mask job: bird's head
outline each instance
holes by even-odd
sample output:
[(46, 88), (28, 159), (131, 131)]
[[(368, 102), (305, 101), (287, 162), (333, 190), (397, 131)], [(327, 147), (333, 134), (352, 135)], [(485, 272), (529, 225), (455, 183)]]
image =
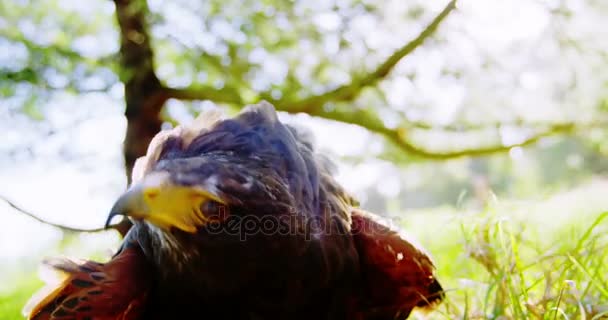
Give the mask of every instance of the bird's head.
[(222, 119), (216, 115), (204, 114), (200, 116), (198, 126), (181, 127), (159, 134), (151, 143), (147, 155), (138, 161), (134, 170), (133, 184), (115, 203), (111, 210), (106, 225), (118, 214), (147, 222), (163, 231), (180, 230), (186, 233), (195, 233), (211, 222), (221, 222), (233, 215), (274, 215), (309, 209), (304, 207), (313, 205), (315, 201), (317, 177), (314, 165), (310, 164), (311, 158), (306, 159), (306, 152), (290, 130), (277, 120), (274, 108), (268, 105), (258, 105), (244, 111), (234, 119)]
[(193, 234), (199, 228), (212, 221), (222, 221), (228, 216), (228, 203), (212, 191), (214, 187), (207, 188), (203, 185), (187, 185), (175, 180), (175, 176), (166, 171), (158, 171), (148, 175), (138, 183), (134, 185), (115, 202), (109, 214), (106, 226), (110, 224), (112, 218), (118, 215), (128, 216), (138, 220), (145, 220), (163, 230), (168, 231), (174, 228)]
[(128, 216), (134, 219), (146, 221), (164, 231), (175, 229), (188, 233), (194, 233), (211, 222), (221, 223), (232, 215), (271, 215), (287, 213), (293, 205), (293, 200), (287, 186), (275, 171), (252, 161), (248, 163), (225, 154), (213, 154), (204, 156), (165, 160), (158, 161), (153, 171), (147, 174), (120, 196), (111, 209), (106, 225), (107, 226), (116, 215)]

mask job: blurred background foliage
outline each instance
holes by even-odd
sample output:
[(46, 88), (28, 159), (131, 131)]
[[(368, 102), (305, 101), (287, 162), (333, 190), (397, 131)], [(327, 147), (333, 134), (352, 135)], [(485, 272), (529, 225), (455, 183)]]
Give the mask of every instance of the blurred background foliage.
[[(47, 222), (85, 229), (99, 227), (112, 200), (126, 188), (133, 159), (144, 154), (148, 141), (157, 131), (190, 121), (202, 110), (221, 108), (232, 114), (247, 104), (266, 99), (282, 111), (282, 120), (311, 128), (321, 149), (339, 162), (339, 179), (360, 199), (364, 208), (390, 216), (415, 221), (418, 213), (427, 218), (438, 210), (451, 217), (470, 210), (487, 212), (488, 203), (497, 198), (543, 202), (557, 194), (578, 194), (564, 201), (590, 203), (587, 211), (598, 214), (608, 203), (596, 193), (606, 188), (605, 175), (608, 168), (608, 2), (597, 0), (463, 0), (459, 2), (410, 0), (217, 0), (197, 1), (123, 0), (107, 1), (45, 0), (1, 1), (0, 7), (0, 196)], [(40, 283), (33, 274), (40, 257), (57, 253), (106, 258), (108, 249), (120, 241), (116, 233), (76, 233), (35, 222), (8, 205), (1, 204), (0, 215), (5, 222), (0, 240), (0, 268), (5, 288), (0, 288), (0, 315), (18, 312), (20, 304)], [(409, 226), (422, 236), (424, 221)], [(441, 246), (433, 253), (441, 257)]]

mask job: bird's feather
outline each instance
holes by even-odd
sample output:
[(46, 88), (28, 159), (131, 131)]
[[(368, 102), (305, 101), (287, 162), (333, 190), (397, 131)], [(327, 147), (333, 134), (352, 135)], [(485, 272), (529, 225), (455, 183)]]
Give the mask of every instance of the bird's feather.
[(67, 259), (52, 259), (44, 262), (47, 266), (63, 274), (63, 278), (59, 283), (51, 284), (50, 290), (44, 289), (43, 294), (32, 297), (24, 309), (24, 314), (28, 319), (37, 320), (54, 320), (69, 319), (82, 320), (86, 319), (107, 320), (119, 319), (124, 320), (132, 320), (139, 319), (143, 311), (151, 282), (149, 271), (149, 267), (141, 250), (135, 243), (125, 247), (107, 263), (99, 263), (91, 261), (79, 262)]
[(443, 290), (435, 276), (435, 268), (430, 256), (424, 249), (409, 237), (376, 215), (359, 209), (352, 209), (352, 232), (359, 255), (362, 277), (362, 298), (359, 302), (359, 306), (366, 319), (399, 319), (405, 319), (414, 308), (430, 309), (440, 302), (444, 296)]

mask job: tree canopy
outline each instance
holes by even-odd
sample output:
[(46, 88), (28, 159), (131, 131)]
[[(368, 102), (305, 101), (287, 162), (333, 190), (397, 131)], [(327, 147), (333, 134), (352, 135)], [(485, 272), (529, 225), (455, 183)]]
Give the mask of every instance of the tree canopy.
[[(141, 0), (86, 3), (50, 1), (19, 1), (2, 4), (0, 43), (7, 51), (0, 71), (2, 95), (9, 108), (22, 111), (36, 119), (43, 117), (41, 109), (55, 94), (102, 92), (121, 99), (119, 87), (123, 87), (128, 125), (124, 152), (128, 170), (164, 122), (175, 122), (179, 112), (196, 113), (202, 105), (190, 101), (207, 101), (234, 109), (265, 98), (280, 110), (354, 124), (381, 135), (391, 142), (383, 154), (398, 158), (397, 152), (420, 158), (441, 159), (489, 154), (535, 143), (549, 135), (582, 133), (604, 128), (606, 77), (597, 70), (606, 64), (606, 44), (594, 23), (604, 24), (600, 12), (606, 9), (599, 1), (575, 5), (569, 2), (526, 1), (516, 4), (461, 3), (450, 2), (400, 1), (145, 1)], [(165, 108), (168, 98), (181, 101)], [(498, 19), (496, 25), (487, 24), (492, 19)]]
[[(145, 153), (149, 140), (161, 129), (187, 120), (205, 108), (220, 107), (233, 112), (248, 104), (268, 100), (279, 110), (359, 126), (384, 139), (370, 147), (368, 155), (400, 164), (513, 152), (555, 136), (573, 137), (598, 154), (606, 154), (607, 77), (605, 71), (608, 46), (604, 33), (606, 6), (599, 1), (580, 3), (574, 1), (456, 2), (339, 0), (335, 1), (186, 1), (124, 0), (87, 2), (46, 0), (4, 2), (0, 7), (0, 45), (5, 53), (0, 56), (0, 94), (7, 111), (6, 121), (25, 114), (34, 124), (31, 129), (41, 135), (20, 135), (21, 141), (3, 146), (9, 155), (41, 152), (49, 142), (43, 137), (65, 131), (90, 115), (59, 122), (47, 111), (66, 103), (76, 116), (81, 103), (103, 108), (107, 103), (123, 105), (126, 123), (123, 152), (127, 180), (134, 160)], [(59, 151), (65, 157), (84, 157), (70, 153), (75, 139), (66, 139)]]

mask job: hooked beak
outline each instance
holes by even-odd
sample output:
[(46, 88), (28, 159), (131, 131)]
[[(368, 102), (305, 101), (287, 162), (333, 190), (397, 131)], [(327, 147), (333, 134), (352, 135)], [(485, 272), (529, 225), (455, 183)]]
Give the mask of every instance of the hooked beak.
[(135, 217), (135, 212), (144, 212), (148, 211), (148, 210), (143, 203), (141, 195), (141, 191), (136, 189), (130, 189), (125, 193), (119, 197), (112, 207), (106, 221), (104, 228), (109, 228), (111, 222), (114, 217), (119, 215)]
[(175, 185), (170, 179), (170, 175), (166, 172), (156, 172), (144, 177), (141, 181), (134, 185), (116, 201), (109, 213), (105, 226), (107, 228), (114, 217), (118, 215), (127, 216), (139, 220), (144, 220), (166, 231), (175, 228), (190, 233), (195, 233), (199, 227), (203, 226), (213, 219), (200, 210), (206, 202), (213, 201), (225, 204), (220, 198), (213, 194), (196, 186)]

